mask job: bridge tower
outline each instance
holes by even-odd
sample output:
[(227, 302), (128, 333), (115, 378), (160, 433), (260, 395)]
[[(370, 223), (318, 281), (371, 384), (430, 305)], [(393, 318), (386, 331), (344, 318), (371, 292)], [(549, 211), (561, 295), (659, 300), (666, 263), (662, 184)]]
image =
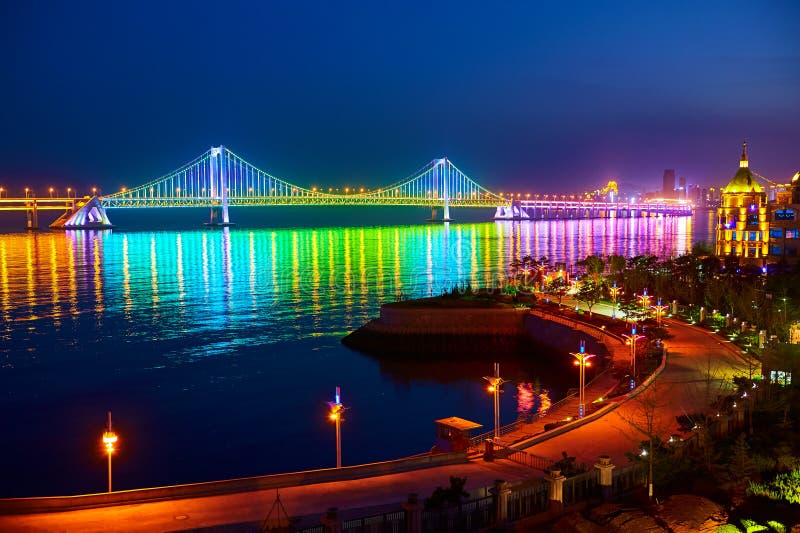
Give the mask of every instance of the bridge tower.
[(449, 182), (448, 163), (446, 158), (442, 158), (436, 160), (433, 170), (434, 183), (442, 183), (443, 209), (443, 213), (442, 222), (448, 222), (452, 221), (449, 214)]
[(230, 226), (235, 224), (230, 222), (228, 210), (228, 200), (229, 180), (227, 154), (224, 146), (211, 147), (209, 160), (210, 182), (210, 196), (212, 200), (212, 205), (210, 215), (210, 222), (205, 224), (209, 226)]

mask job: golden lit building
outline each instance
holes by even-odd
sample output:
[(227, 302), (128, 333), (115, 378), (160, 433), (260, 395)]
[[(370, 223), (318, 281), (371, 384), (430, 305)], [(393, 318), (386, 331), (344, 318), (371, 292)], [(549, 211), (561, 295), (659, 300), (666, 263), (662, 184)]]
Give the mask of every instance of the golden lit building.
[(749, 167), (746, 150), (746, 143), (744, 143), (739, 169), (727, 186), (722, 189), (720, 205), (717, 211), (716, 252), (717, 256), (731, 256), (738, 257), (741, 263), (764, 265), (768, 254), (769, 230), (767, 194), (757, 182)]

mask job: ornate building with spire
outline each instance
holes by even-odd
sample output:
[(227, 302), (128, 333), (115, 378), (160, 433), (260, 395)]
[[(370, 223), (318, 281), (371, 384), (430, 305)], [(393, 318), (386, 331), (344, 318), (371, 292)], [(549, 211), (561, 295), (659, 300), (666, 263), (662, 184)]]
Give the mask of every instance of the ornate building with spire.
[(738, 257), (740, 263), (763, 266), (766, 262), (769, 251), (769, 226), (767, 194), (757, 182), (755, 177), (750, 169), (747, 154), (747, 146), (745, 141), (738, 170), (726, 187), (722, 188), (720, 206), (717, 211), (716, 246), (716, 254), (721, 257), (729, 256)]

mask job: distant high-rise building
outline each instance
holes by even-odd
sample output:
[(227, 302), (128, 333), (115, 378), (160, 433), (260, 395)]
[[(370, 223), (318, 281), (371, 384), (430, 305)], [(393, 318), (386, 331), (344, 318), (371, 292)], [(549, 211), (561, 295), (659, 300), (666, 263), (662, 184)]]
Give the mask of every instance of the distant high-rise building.
[(703, 196), (699, 185), (693, 185), (689, 187), (689, 190), (686, 198), (696, 205), (699, 205)]
[(686, 180), (684, 177), (680, 177), (679, 180), (677, 190), (677, 198), (683, 200), (687, 198), (687, 193)]
[(675, 173), (674, 169), (665, 169), (663, 176), (663, 180), (662, 193), (665, 198), (673, 198), (675, 189)]

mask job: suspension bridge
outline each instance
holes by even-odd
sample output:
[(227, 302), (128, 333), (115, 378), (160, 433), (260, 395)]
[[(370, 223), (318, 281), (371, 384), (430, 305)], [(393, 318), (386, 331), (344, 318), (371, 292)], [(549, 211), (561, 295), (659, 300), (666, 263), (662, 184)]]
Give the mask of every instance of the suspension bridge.
[(450, 221), (450, 208), (495, 208), (495, 220), (515, 220), (539, 218), (587, 218), (623, 216), (691, 215), (691, 204), (682, 206), (563, 200), (524, 201), (497, 194), (483, 187), (460, 170), (447, 158), (434, 159), (411, 175), (386, 186), (370, 190), (337, 191), (302, 187), (263, 171), (223, 146), (211, 148), (198, 157), (166, 175), (129, 189), (125, 188), (112, 194), (79, 198), (32, 197), (26, 188), (25, 198), (0, 197), (0, 210), (25, 210), (28, 230), (38, 229), (38, 211), (43, 210), (62, 210), (63, 214), (49, 226), (55, 229), (99, 229), (113, 227), (106, 210), (113, 209), (176, 207), (205, 207), (210, 209), (209, 226), (232, 226), (228, 207), (337, 205), (342, 206), (414, 206), (430, 208), (432, 212), (431, 220), (437, 220), (437, 211), (441, 210), (439, 221)]

